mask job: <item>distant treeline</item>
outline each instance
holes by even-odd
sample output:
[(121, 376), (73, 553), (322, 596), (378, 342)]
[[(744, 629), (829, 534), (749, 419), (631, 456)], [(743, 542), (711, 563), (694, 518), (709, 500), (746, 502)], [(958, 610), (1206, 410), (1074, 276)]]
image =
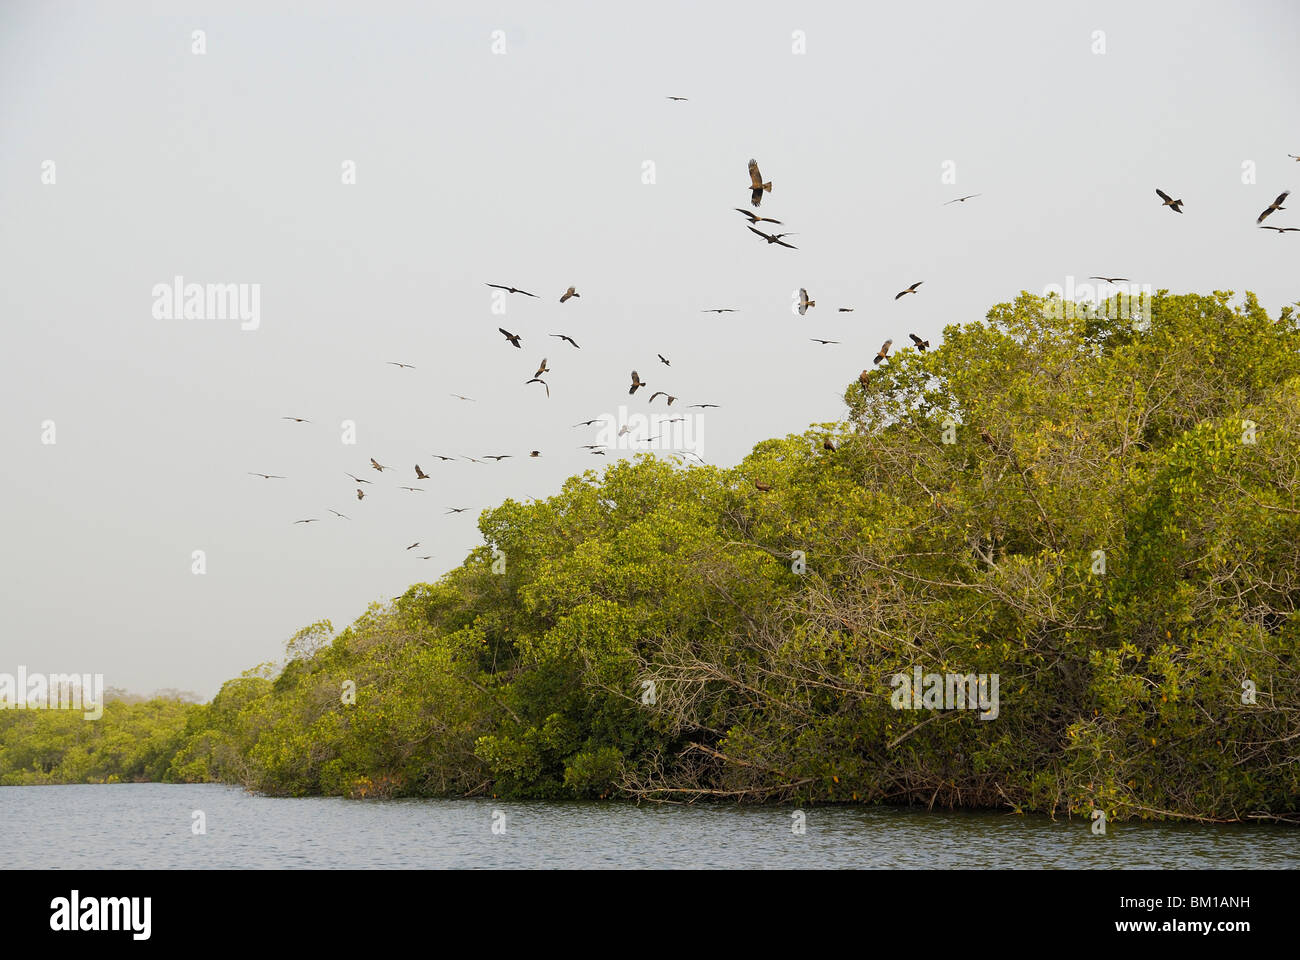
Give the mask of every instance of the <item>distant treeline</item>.
[[(337, 634), (323, 621), (292, 638), (284, 668), (247, 671), (203, 706), (167, 699), (110, 704), (101, 722), (41, 711), (0, 711), (0, 784), (121, 780), (222, 781), (277, 795), (559, 797), (899, 803), (1135, 817), (1300, 820), (1300, 624), (1300, 322), (1290, 306), (1274, 322), (1253, 298), (1160, 294), (1141, 318), (1061, 310), (1031, 294), (992, 309), (984, 322), (949, 326), (935, 350), (898, 352), (848, 386), (846, 420), (761, 444), (736, 468), (692, 467), (644, 456), (570, 479), (556, 496), (530, 503), (506, 502), (479, 520), (485, 544), (435, 584), (421, 584)], [(893, 676), (926, 673), (998, 676), (996, 718), (968, 709), (895, 709)]]

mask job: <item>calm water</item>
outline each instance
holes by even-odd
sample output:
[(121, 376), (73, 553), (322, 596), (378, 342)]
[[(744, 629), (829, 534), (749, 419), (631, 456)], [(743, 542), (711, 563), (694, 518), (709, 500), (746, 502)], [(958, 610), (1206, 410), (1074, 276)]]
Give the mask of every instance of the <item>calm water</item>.
[[(0, 844), (10, 868), (291, 868), (370, 867), (613, 868), (1041, 868), (1093, 867), (1120, 868), (1295, 867), (1300, 864), (1300, 830), (1269, 826), (1111, 824), (1105, 836), (1092, 836), (1089, 823), (990, 813), (946, 813), (890, 808), (807, 808), (805, 834), (791, 833), (793, 807), (675, 806), (575, 803), (506, 803), (499, 801), (354, 801), (330, 798), (271, 799), (221, 785), (122, 784), (0, 788)], [(192, 834), (192, 813), (199, 809), (206, 815), (206, 836)], [(505, 813), (505, 832), (493, 834), (494, 810)]]

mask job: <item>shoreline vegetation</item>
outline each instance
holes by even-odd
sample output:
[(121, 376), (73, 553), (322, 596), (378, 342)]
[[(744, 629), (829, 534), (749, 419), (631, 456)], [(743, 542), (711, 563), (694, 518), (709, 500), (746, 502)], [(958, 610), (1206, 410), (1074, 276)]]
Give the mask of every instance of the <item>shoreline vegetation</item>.
[[(1090, 311), (1025, 293), (974, 323), (949, 326), (936, 349), (899, 351), (849, 384), (845, 420), (759, 443), (737, 467), (689, 466), (645, 455), (571, 478), (553, 497), (486, 510), (478, 523), (485, 543), (435, 583), (417, 584), (338, 633), (323, 620), (290, 639), (283, 666), (264, 664), (226, 683), (209, 704), (169, 697), (110, 701), (96, 723), (72, 711), (0, 710), (0, 785), (119, 781), (224, 782), (271, 795), (410, 796), (898, 804), (1073, 815), (1225, 822), (1300, 821), (1300, 321), (1291, 306), (1272, 320), (1251, 294), (1173, 295), (1161, 290), (1140, 319), (1115, 309)], [(914, 672), (997, 677), (998, 709), (894, 709), (890, 677)]]

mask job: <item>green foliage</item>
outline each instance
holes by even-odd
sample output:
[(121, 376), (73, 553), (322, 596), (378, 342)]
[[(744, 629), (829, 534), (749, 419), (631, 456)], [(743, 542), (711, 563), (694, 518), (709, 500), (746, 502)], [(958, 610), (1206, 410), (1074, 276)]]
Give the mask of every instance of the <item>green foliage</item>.
[(106, 783), (162, 780), (183, 741), (186, 718), (201, 707), (170, 698), (155, 698), (131, 703), (109, 699), (100, 718), (88, 721), (81, 710), (44, 709), (0, 710), (0, 786), (70, 783)]
[[(761, 443), (736, 468), (686, 467), (644, 456), (572, 478), (547, 500), (504, 503), (479, 519), (485, 543), (435, 584), (419, 584), (336, 635), (327, 621), (310, 625), (290, 639), (283, 669), (258, 668), (226, 684), (209, 705), (113, 709), (94, 733), (62, 717), (0, 714), (0, 782), (46, 782), (113, 776), (236, 782), (267, 793), (366, 796), (636, 797), (917, 803), (1131, 816), (1295, 819), (1300, 788), (1300, 634), (1292, 616), (1300, 599), (1300, 324), (1290, 307), (1273, 323), (1251, 295), (1234, 307), (1230, 295), (1158, 295), (1140, 326), (1096, 310), (1075, 315), (1028, 293), (991, 310), (984, 322), (950, 326), (933, 351), (902, 350), (846, 390), (847, 420)], [(906, 711), (891, 707), (891, 675), (925, 672), (999, 675), (1000, 711), (992, 721), (968, 710)]]

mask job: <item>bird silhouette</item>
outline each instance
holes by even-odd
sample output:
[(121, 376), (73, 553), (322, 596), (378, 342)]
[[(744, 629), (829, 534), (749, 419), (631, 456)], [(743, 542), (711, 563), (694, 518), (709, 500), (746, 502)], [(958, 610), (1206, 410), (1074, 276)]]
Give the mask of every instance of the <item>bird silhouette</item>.
[(429, 478), (427, 474), (423, 472), (423, 471), (419, 464), (415, 464), (415, 471), (417, 479), (427, 479)]
[(286, 477), (279, 475), (270, 475), (262, 473), (252, 472), (247, 472), (251, 475), (256, 476), (267, 479), (285, 479)]
[(534, 378), (540, 377), (543, 374), (549, 372), (549, 369), (547, 365), (547, 360), (544, 356), (537, 370), (534, 374)]
[(750, 159), (748, 163), (748, 170), (751, 180), (751, 206), (758, 207), (761, 203), (763, 191), (772, 192), (772, 182), (763, 182), (756, 160)]
[(369, 484), (373, 482), (363, 479), (349, 473), (344, 473), (357, 483)]
[(917, 289), (923, 282), (919, 281), (912, 284), (904, 290), (895, 295), (895, 300), (896, 300), (907, 294), (914, 294), (918, 292)]
[(1174, 200), (1174, 199), (1157, 187), (1156, 192), (1163, 202), (1162, 205), (1167, 206), (1176, 213), (1182, 213), (1183, 200)]
[(640, 379), (637, 371), (633, 370), (631, 373), (631, 386), (628, 392), (630, 395), (634, 395), (637, 389), (647, 385), (645, 382)]
[(1289, 195), (1290, 190), (1282, 192), (1257, 218), (1257, 224), (1262, 223), (1264, 219), (1271, 215), (1274, 211), (1287, 209), (1281, 205)]
[(517, 293), (536, 298), (538, 296), (529, 292), (513, 287), (487, 283), (486, 285), (493, 288), (500, 289), (513, 294)]
[(414, 365), (404, 363), (389, 361), (385, 363), (389, 365), (395, 365), (401, 368), (406, 368), (415, 369)]
[(711, 312), (720, 314), (725, 313), (736, 312), (736, 310), (732, 308), (711, 308), (700, 311), (703, 312)]
[(1300, 232), (1300, 227), (1279, 227), (1267, 225), (1263, 225), (1260, 229), (1272, 230), (1277, 232), (1281, 235), (1287, 232)]
[(284, 420), (288, 420), (300, 423), (311, 423), (312, 421), (303, 418), (286, 416), (280, 418)]
[(374, 458), (370, 458), (370, 463), (373, 469), (377, 471), (382, 472), (390, 468), (384, 466), (378, 463)]
[(319, 518), (310, 518), (308, 519), (303, 519), (294, 521), (294, 525), (302, 523), (302, 524), (314, 522), (319, 522)]
[(822, 345), (838, 344), (840, 341), (829, 340), (817, 338), (809, 338), (811, 341), (816, 342)]
[(365, 499), (365, 493), (358, 487), (356, 491), (357, 498), (359, 501)]
[(526, 384), (530, 384), (535, 382), (542, 384), (545, 388), (547, 396), (549, 400), (549, 386), (547, 382), (538, 377), (535, 377), (526, 381)]
[(521, 348), (521, 336), (509, 332), (504, 329), (499, 327), (499, 332), (503, 334), (512, 345), (517, 348)]
[(966, 202), (964, 201), (983, 195), (981, 194), (974, 194), (961, 197), (948, 201), (943, 205), (959, 202)]
[(800, 287), (799, 294), (798, 311), (801, 316), (806, 315), (807, 309), (816, 305), (816, 301), (809, 299), (808, 293), (806, 289)]
[(660, 396), (665, 396), (667, 399), (667, 405), (670, 406), (678, 398), (663, 391), (658, 391), (650, 395), (648, 403), (653, 403), (654, 399)]
[(661, 354), (657, 354), (658, 359), (666, 366), (671, 366), (670, 361)]
[(569, 299), (575, 297), (580, 297), (581, 295), (577, 293), (574, 286), (569, 286), (565, 293), (560, 298), (560, 302), (563, 303)]
[(1088, 279), (1097, 279), (1113, 284), (1120, 282), (1130, 282), (1128, 278), (1122, 278), (1116, 277), (1116, 278), (1097, 276), (1092, 276)]
[(580, 348), (576, 341), (568, 335), (560, 334), (548, 334), (548, 336), (562, 339), (570, 344), (575, 348)]
[(737, 212), (739, 212), (747, 218), (751, 224), (766, 222), (779, 225), (783, 225), (782, 221), (757, 215), (750, 211), (743, 208), (732, 208)]
[(908, 335), (920, 352), (923, 352), (929, 348), (930, 344), (928, 340), (921, 339), (918, 335), (912, 333)]
[(785, 242), (782, 238), (788, 235), (794, 235), (786, 233), (770, 235), (751, 226), (746, 228), (765, 239), (770, 244), (777, 244), (792, 249), (799, 249), (793, 245)]
[(892, 345), (892, 339), (888, 339), (884, 343), (874, 360), (873, 363), (877, 365), (885, 360)]

